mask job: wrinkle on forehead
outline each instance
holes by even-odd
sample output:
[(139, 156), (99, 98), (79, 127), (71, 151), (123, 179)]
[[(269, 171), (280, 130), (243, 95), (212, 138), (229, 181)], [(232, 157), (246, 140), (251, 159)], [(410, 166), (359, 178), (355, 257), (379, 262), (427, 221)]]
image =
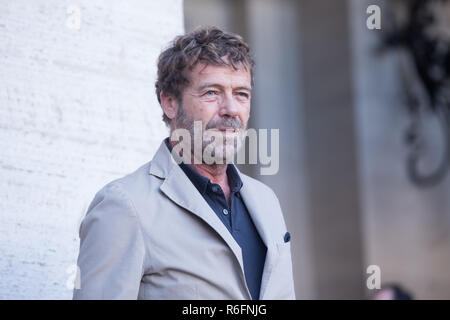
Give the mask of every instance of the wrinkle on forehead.
[(234, 86), (251, 88), (251, 77), (250, 73), (247, 68), (243, 65), (236, 70), (231, 66), (226, 65), (222, 66), (210, 65), (201, 64), (196, 66), (190, 73), (190, 84), (195, 86), (202, 82), (207, 83), (214, 83), (220, 80), (224, 81), (223, 76), (228, 78), (226, 82), (230, 80), (240, 82)]

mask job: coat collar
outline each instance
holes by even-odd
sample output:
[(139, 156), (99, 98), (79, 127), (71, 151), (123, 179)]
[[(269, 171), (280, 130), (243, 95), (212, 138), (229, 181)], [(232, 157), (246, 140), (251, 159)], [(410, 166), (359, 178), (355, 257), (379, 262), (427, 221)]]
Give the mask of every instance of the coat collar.
[[(150, 174), (165, 180), (159, 188), (163, 193), (173, 201), (190, 212), (203, 220), (220, 235), (232, 251), (238, 262), (241, 268), (241, 277), (247, 289), (244, 273), (244, 268), (241, 248), (222, 222), (213, 211), (200, 193), (175, 161), (172, 154), (167, 147), (164, 140), (150, 163), (149, 174)], [(261, 194), (260, 190), (252, 179), (244, 175), (235, 167), (238, 174), (243, 182), (240, 192), (252, 219), (261, 237), (267, 248), (266, 258), (262, 278), (260, 296), (262, 300), (270, 278), (271, 272), (278, 253), (276, 245), (270, 232), (271, 221), (271, 217), (266, 214), (267, 210), (264, 204), (256, 200), (261, 198)], [(247, 288), (248, 299), (252, 298)]]

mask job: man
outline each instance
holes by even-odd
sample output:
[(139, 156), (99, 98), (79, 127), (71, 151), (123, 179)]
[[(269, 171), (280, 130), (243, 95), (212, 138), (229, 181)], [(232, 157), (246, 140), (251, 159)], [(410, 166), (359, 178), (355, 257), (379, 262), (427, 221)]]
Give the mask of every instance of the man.
[(239, 172), (229, 158), (236, 153), (245, 133), (249, 117), (254, 64), (247, 45), (240, 36), (224, 32), (214, 27), (200, 29), (177, 38), (159, 57), (156, 93), (163, 110), (163, 119), (170, 128), (171, 138), (164, 140), (151, 162), (144, 165), (131, 174), (107, 184), (96, 194), (80, 227), (80, 250), (78, 261), (81, 288), (73, 290), (75, 299), (295, 299), (294, 293), (289, 234), (286, 229), (278, 199), (269, 187)]

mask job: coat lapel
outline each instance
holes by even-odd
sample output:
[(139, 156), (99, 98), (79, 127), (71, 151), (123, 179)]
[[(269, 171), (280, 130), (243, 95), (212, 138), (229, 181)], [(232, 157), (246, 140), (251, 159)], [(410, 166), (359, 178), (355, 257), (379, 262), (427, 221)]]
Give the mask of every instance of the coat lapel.
[[(174, 160), (171, 154), (163, 141), (151, 162), (149, 173), (165, 180), (159, 188), (163, 193), (180, 206), (199, 217), (218, 233), (226, 243), (234, 254), (241, 267), (241, 277), (246, 286), (243, 263), (242, 252), (240, 247), (222, 222), (213, 211), (205, 200)], [(278, 250), (270, 229), (271, 223), (270, 210), (268, 210), (267, 204), (257, 200), (262, 198), (261, 191), (252, 180), (244, 175), (236, 168), (243, 182), (240, 192), (254, 224), (267, 248), (266, 258), (262, 277), (260, 293), (260, 299), (264, 298), (271, 276), (272, 270), (278, 255)], [(250, 299), (249, 291), (248, 295)]]
[(266, 258), (261, 282), (260, 295), (260, 299), (263, 300), (267, 289), (274, 265), (278, 255), (278, 249), (271, 232), (271, 225), (270, 208), (268, 211), (267, 203), (260, 199), (265, 199), (261, 194), (261, 190), (257, 188), (254, 182), (239, 172), (240, 175), (243, 182), (243, 186), (240, 192), (254, 224), (267, 248)]
[(163, 142), (152, 160), (149, 173), (164, 179), (160, 189), (166, 196), (179, 205), (200, 218), (216, 231), (229, 247), (238, 261), (241, 268), (241, 277), (245, 284), (245, 280), (242, 253), (240, 247), (223, 223), (217, 216), (206, 201), (191, 182), (179, 166), (177, 165), (167, 147), (164, 141)]

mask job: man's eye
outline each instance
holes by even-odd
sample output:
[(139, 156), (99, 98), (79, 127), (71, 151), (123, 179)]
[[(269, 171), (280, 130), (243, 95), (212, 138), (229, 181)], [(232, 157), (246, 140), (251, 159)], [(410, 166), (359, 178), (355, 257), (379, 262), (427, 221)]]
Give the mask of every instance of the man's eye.
[(250, 95), (244, 92), (239, 92), (238, 95), (241, 97), (246, 98), (250, 97), (248, 96)]
[(216, 94), (216, 91), (212, 90), (207, 91), (204, 95), (207, 96), (212, 96)]

